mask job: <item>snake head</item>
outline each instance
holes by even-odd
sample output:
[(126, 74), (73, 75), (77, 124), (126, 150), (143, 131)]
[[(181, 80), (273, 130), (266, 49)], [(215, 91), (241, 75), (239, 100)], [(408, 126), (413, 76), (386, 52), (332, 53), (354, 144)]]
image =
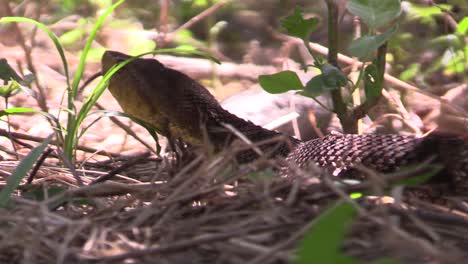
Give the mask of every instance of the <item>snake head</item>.
[[(110, 79), (109, 90), (125, 112), (150, 124), (156, 128), (157, 132), (167, 137), (181, 138), (190, 143), (198, 145), (203, 143), (203, 126), (210, 117), (211, 109), (220, 107), (215, 98), (202, 86), (183, 73), (166, 67), (155, 59), (137, 58), (129, 62), (115, 73)], [(104, 74), (115, 65), (132, 58), (131, 56), (115, 51), (106, 51), (102, 58), (102, 70)]]

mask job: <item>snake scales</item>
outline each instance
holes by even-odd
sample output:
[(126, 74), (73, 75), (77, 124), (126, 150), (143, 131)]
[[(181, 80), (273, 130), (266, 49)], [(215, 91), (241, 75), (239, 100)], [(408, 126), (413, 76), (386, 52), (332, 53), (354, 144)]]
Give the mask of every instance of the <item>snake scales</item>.
[[(240, 132), (252, 142), (266, 142), (258, 147), (266, 156), (286, 156), (288, 161), (294, 162), (301, 167), (312, 161), (321, 166), (339, 173), (350, 171), (358, 164), (369, 167), (381, 172), (393, 171), (401, 166), (415, 164), (431, 157), (444, 166), (444, 170), (453, 180), (466, 179), (468, 172), (468, 139), (453, 135), (432, 134), (426, 137), (395, 135), (329, 135), (323, 138), (302, 142), (295, 138), (283, 135), (283, 140), (269, 140), (281, 135), (277, 132), (268, 130), (240, 118), (223, 109), (217, 101), (204, 87), (181, 72), (166, 67), (156, 60), (139, 58), (130, 62), (111, 77), (108, 88), (125, 112), (153, 125), (160, 134), (172, 138), (179, 138), (193, 145), (201, 145), (208, 140), (215, 148), (220, 149), (229, 145), (237, 138), (233, 130)], [(115, 51), (107, 51), (102, 58), (102, 73), (106, 72), (114, 65), (132, 57)], [(240, 161), (249, 161), (259, 155), (250, 149), (237, 155)]]

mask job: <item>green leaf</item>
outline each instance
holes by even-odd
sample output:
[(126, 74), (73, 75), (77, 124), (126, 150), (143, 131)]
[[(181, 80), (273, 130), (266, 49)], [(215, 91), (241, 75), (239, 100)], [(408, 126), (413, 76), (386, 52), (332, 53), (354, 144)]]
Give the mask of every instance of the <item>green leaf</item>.
[(429, 43), (430, 43), (431, 47), (443, 49), (443, 48), (447, 48), (452, 47), (458, 49), (462, 48), (465, 44), (465, 40), (461, 37), (455, 34), (446, 34), (448, 35), (444, 35), (431, 39)]
[(2, 58), (1, 60), (0, 58), (0, 79), (1, 79), (5, 82), (3, 83), (8, 83), (9, 81), (14, 80), (18, 82), (22, 82), (22, 78), (17, 74), (15, 70), (11, 67), (6, 59)]
[(88, 53), (87, 60), (90, 61), (100, 61), (103, 55), (106, 50), (106, 48), (102, 47), (98, 47), (94, 48), (91, 48)]
[(400, 16), (401, 12), (400, 0), (350, 0), (347, 5), (347, 9), (354, 15), (360, 17), (363, 22), (370, 28), (373, 29), (378, 28), (386, 24)]
[(383, 81), (380, 76), (382, 75), (380, 74), (379, 74), (377, 66), (374, 64), (370, 64), (365, 68), (364, 75), (364, 88), (366, 99), (366, 101), (373, 101), (380, 97), (381, 95), (382, 90), (383, 86)]
[(343, 74), (341, 70), (334, 66), (330, 64), (326, 64), (322, 66), (321, 70), (323, 75), (323, 79), (326, 86), (331, 88), (332, 89), (336, 89), (336, 88), (345, 86), (348, 81), (347, 77)]
[(53, 136), (53, 134), (45, 139), (40, 145), (32, 150), (18, 165), (12, 173), (10, 177), (8, 177), (6, 186), (1, 190), (0, 195), (0, 207), (5, 207), (8, 203), (10, 199), (11, 195), (14, 191), (19, 185), (21, 181), (26, 175), (51, 141)]
[(259, 75), (259, 82), (263, 89), (268, 92), (274, 94), (279, 93), (283, 93), (292, 90), (299, 90), (304, 89), (302, 83), (296, 73), (292, 71), (283, 71), (278, 73), (270, 75)]
[(420, 71), (420, 69), (421, 65), (418, 63), (414, 63), (410, 65), (400, 74), (399, 78), (403, 81), (407, 81), (411, 79), (417, 75)]
[(300, 92), (301, 95), (306, 96), (312, 98), (319, 96), (328, 90), (329, 90), (329, 87), (326, 87), (323, 76), (322, 74), (315, 76), (310, 80), (309, 80), (304, 88), (304, 90)]
[(21, 107), (17, 107), (15, 108), (11, 108), (5, 109), (0, 111), (0, 117), (6, 115), (16, 114), (29, 113), (37, 113), (38, 111), (34, 109), (30, 108)]
[(465, 36), (468, 32), (468, 17), (465, 17), (458, 23), (457, 28), (457, 33), (459, 33)]
[(83, 28), (76, 28), (78, 29), (73, 29), (69, 31), (66, 32), (59, 37), (59, 40), (61, 44), (67, 47), (71, 47), (75, 46), (76, 48), (76, 44), (84, 37), (85, 31)]
[(307, 19), (304, 19), (299, 8), (297, 6), (293, 14), (287, 17), (281, 21), (281, 25), (287, 30), (288, 35), (294, 36), (300, 38), (304, 40), (308, 39), (309, 35), (317, 28), (319, 22), (318, 18), (315, 17)]
[(426, 24), (435, 24), (435, 17), (443, 14), (443, 10), (450, 10), (452, 7), (449, 5), (444, 4), (440, 4), (433, 6), (425, 6), (408, 3), (409, 7), (407, 10), (405, 10), (408, 14), (408, 19), (413, 20), (417, 19)]
[(349, 47), (349, 51), (353, 56), (357, 57), (361, 60), (365, 61), (369, 59), (372, 52), (377, 49), (383, 44), (396, 32), (397, 28), (398, 27), (394, 26), (388, 30), (380, 35), (372, 36), (367, 35), (355, 40), (351, 43)]
[(0, 86), (0, 96), (6, 98), (10, 97), (14, 95), (15, 95), (21, 91), (21, 87), (19, 83), (15, 81), (13, 81), (6, 85)]
[(132, 47), (131, 51), (129, 51), (129, 54), (132, 55), (136, 55), (154, 50), (156, 47), (156, 42), (152, 40), (148, 39), (143, 40), (139, 41), (138, 42), (138, 43)]
[(298, 253), (298, 258), (295, 264), (326, 263), (354, 264), (359, 263), (354, 258), (345, 255), (341, 253), (340, 249), (346, 233), (353, 220), (357, 214), (357, 210), (349, 203), (340, 202), (328, 209), (318, 217), (313, 225), (307, 233), (306, 233), (299, 246)]
[(465, 48), (465, 53), (464, 55), (462, 51), (457, 52), (458, 55), (457, 55), (446, 63), (445, 70), (448, 73), (454, 73), (461, 74), (465, 73), (467, 68), (468, 68), (468, 55), (468, 44)]

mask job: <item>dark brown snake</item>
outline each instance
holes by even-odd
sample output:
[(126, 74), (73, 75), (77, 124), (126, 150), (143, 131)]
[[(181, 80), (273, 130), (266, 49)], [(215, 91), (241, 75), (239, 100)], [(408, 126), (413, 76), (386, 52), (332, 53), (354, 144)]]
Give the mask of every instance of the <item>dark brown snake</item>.
[[(339, 174), (352, 170), (357, 165), (362, 165), (380, 172), (391, 172), (403, 166), (419, 163), (433, 157), (435, 162), (444, 166), (444, 173), (456, 181), (468, 179), (468, 140), (460, 136), (434, 133), (424, 137), (397, 135), (357, 135), (349, 134), (331, 135), (305, 142), (282, 134), (283, 140), (269, 140), (282, 135), (278, 132), (268, 130), (240, 118), (223, 109), (217, 101), (204, 87), (181, 72), (166, 67), (155, 59), (139, 59), (131, 61), (110, 78), (109, 89), (126, 113), (152, 124), (160, 134), (172, 138), (179, 138), (193, 145), (201, 145), (208, 141), (217, 149), (222, 149), (231, 144), (238, 137), (231, 130), (235, 130), (253, 142), (267, 142), (258, 147), (268, 157), (281, 156), (301, 167), (312, 161), (317, 164)], [(102, 72), (106, 73), (111, 67), (132, 57), (119, 52), (107, 51), (102, 58)], [(242, 151), (237, 157), (241, 161), (249, 161), (258, 157), (258, 153), (252, 150)]]

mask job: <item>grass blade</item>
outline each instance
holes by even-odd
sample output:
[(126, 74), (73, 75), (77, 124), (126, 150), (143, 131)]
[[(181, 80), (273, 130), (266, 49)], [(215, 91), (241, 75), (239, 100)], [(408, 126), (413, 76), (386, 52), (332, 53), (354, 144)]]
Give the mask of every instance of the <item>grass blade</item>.
[(7, 183), (5, 187), (1, 190), (0, 195), (0, 207), (5, 207), (8, 203), (10, 199), (11, 195), (14, 191), (19, 185), (21, 181), (26, 175), (40, 156), (44, 150), (49, 144), (52, 140), (53, 134), (52, 134), (46, 138), (43, 143), (42, 143), (37, 147), (32, 150), (18, 165), (13, 172), (11, 176), (7, 179)]

